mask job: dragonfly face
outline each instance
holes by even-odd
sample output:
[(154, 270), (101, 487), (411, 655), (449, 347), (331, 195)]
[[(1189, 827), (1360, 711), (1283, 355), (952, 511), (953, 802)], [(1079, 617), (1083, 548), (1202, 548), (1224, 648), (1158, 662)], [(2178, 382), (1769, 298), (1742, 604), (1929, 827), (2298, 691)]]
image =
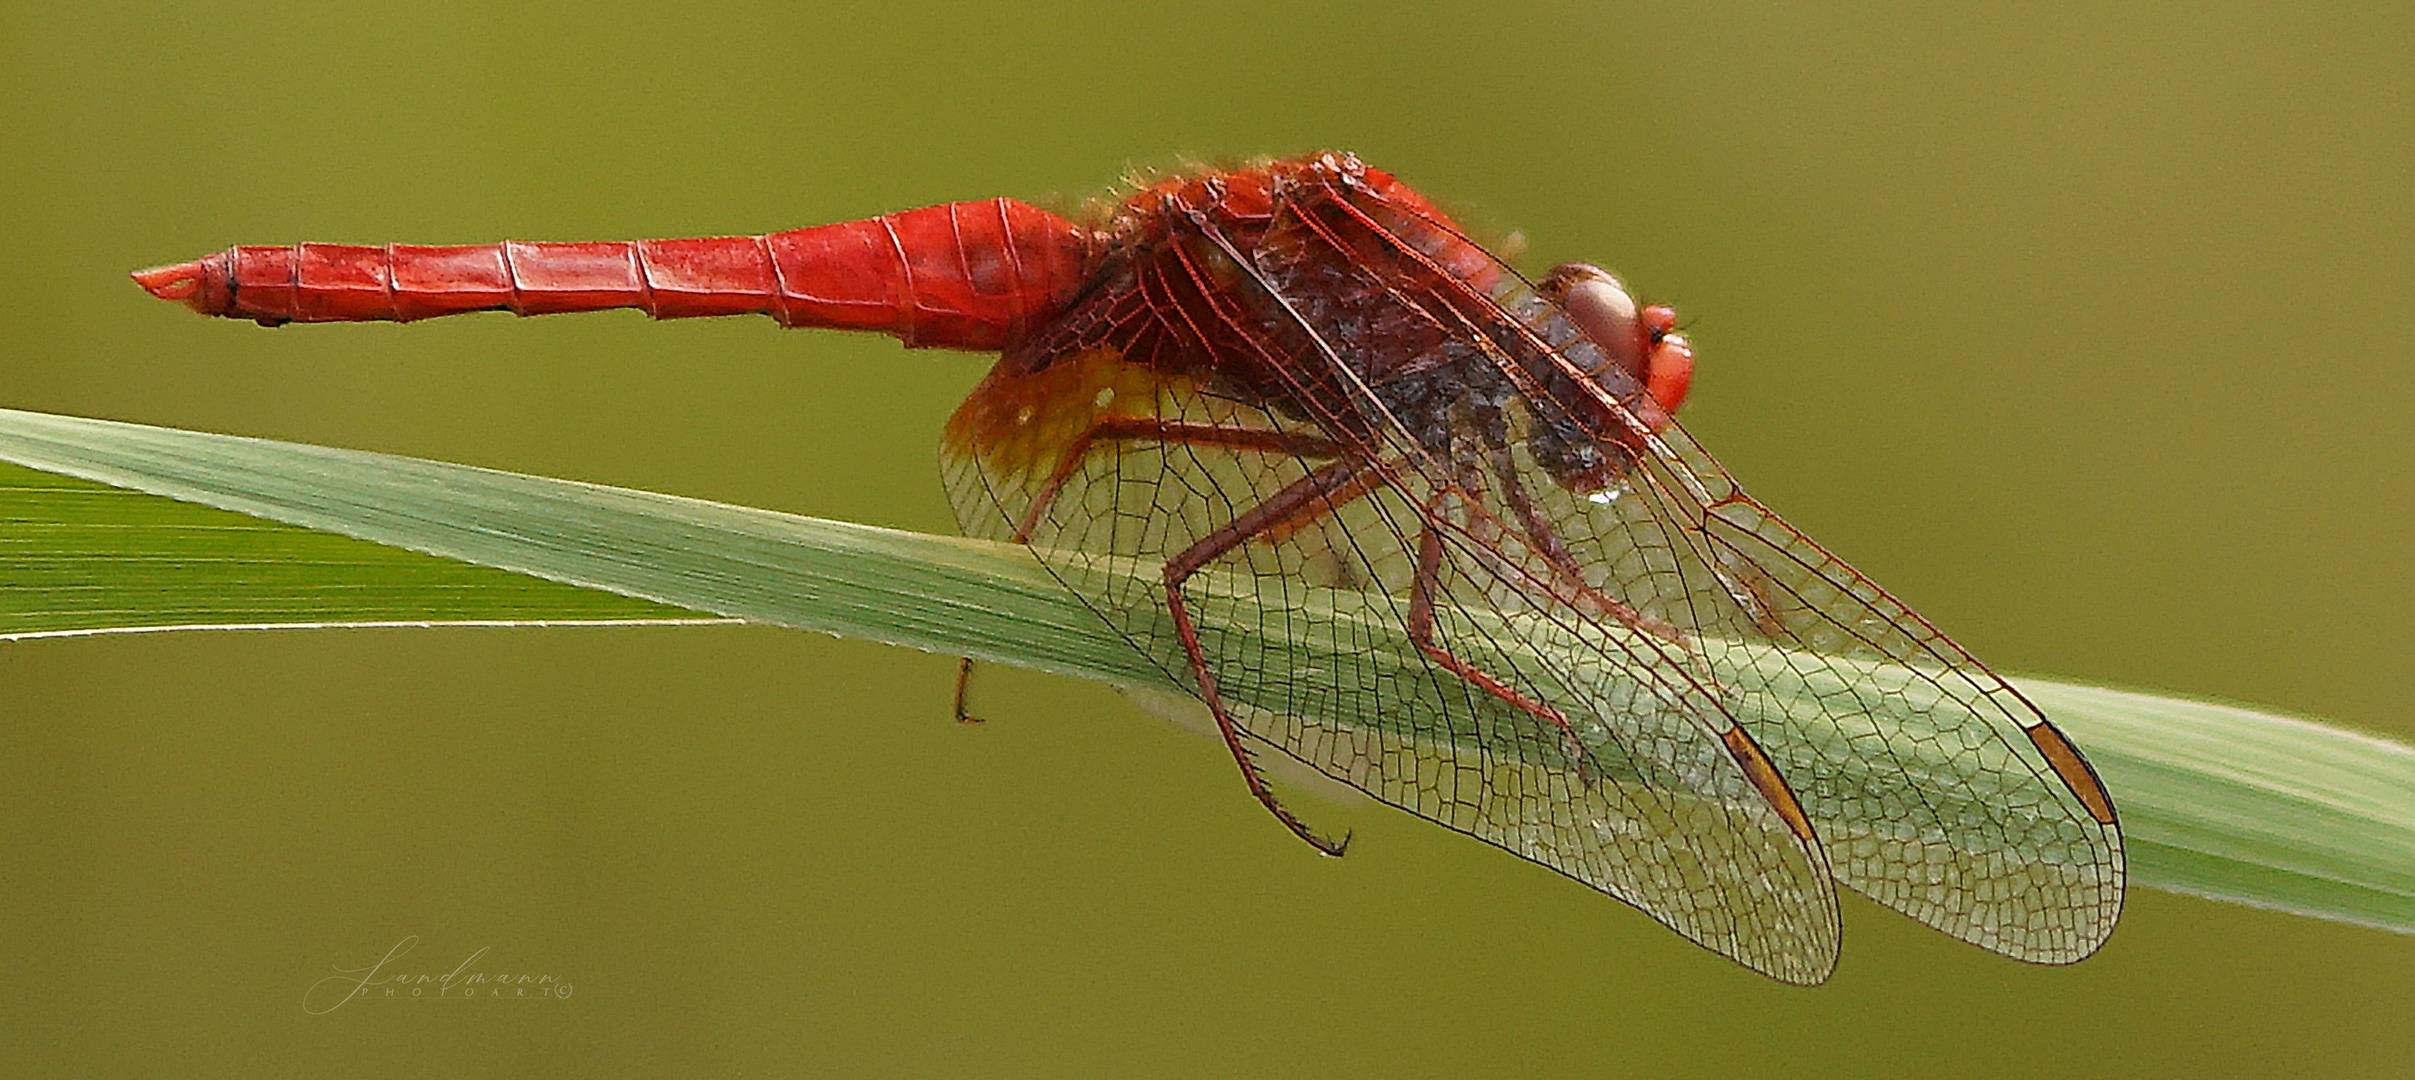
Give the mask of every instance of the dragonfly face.
[[(1675, 312), (1666, 306), (1654, 305), (1640, 308), (1615, 276), (1588, 263), (1569, 263), (1554, 267), (1536, 287), (1560, 306), (1568, 319), (1600, 350), (1602, 357), (1645, 386), (1660, 409), (1671, 415), (1681, 407), (1691, 383), (1693, 357), (1689, 341), (1675, 333)], [(1597, 368), (1592, 372), (1599, 378), (1607, 369)], [(1656, 430), (1665, 426), (1665, 419), (1651, 426)]]

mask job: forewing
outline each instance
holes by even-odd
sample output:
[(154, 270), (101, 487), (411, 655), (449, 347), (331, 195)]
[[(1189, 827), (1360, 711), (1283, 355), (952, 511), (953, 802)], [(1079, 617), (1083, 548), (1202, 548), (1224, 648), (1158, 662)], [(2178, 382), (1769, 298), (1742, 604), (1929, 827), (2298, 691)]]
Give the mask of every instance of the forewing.
[[(1497, 506), (1525, 498), (1530, 512), (1501, 511), (1509, 529), (1550, 554), (1545, 568), (1465, 559), (1469, 572), (1497, 584), (1460, 589), (1462, 604), (1530, 607), (1538, 579), (1556, 580), (1570, 595), (1559, 620), (1621, 620), (1662, 655), (1612, 674), (1612, 680), (1692, 678), (1763, 745), (1817, 827), (1836, 873), (1849, 887), (1954, 936), (2021, 960), (2058, 964), (2088, 956), (2111, 932), (2123, 898), (2124, 854), (2110, 803), (2081, 756), (2029, 702), (1917, 615), (1742, 493), (1719, 465), (1674, 424), (1651, 437), (1640, 417), (1641, 387), (1613, 376), (1595, 400), (1610, 417), (1606, 423), (1544, 392), (1544, 375), (1599, 369), (1581, 338), (1503, 268), (1504, 288), (1487, 297), (1444, 275), (1400, 273), (1390, 281), (1402, 304), (1458, 327), (1520, 391), (1507, 403), (1511, 460), (1487, 477)], [(1631, 456), (1623, 481), (1585, 499), (1552, 482), (1538, 459), (1536, 432), (1587, 427)], [(1356, 227), (1406, 252), (1415, 248), (1362, 199), (1356, 206), (1337, 200), (1323, 228), (1343, 243), (1367, 243), (1340, 233)]]
[[(1821, 855), (1768, 806), (1697, 715), (1717, 706), (1689, 683), (1639, 677), (1622, 629), (1588, 621), (1508, 630), (1507, 621), (1552, 622), (1564, 614), (1545, 605), (1445, 606), (1434, 626), (1434, 643), (1533, 698), (1580, 715), (1612, 717), (1580, 727), (1581, 741), (1446, 669), (1407, 640), (1420, 540), (1430, 520), (1452, 531), (1441, 589), (1464, 590), (1473, 516), (1421, 473), (1408, 468), (1262, 532), (1190, 578), (1183, 592), (1220, 693), (1249, 734), (1384, 801), (1567, 874), (1629, 903), (1698, 942), (1780, 980), (1813, 984), (1833, 970), (1838, 940), (1834, 897)], [(1222, 319), (1227, 334), (1248, 319), (1201, 288), (1181, 253), (1131, 280), (1140, 302), (1094, 297), (1104, 311), (1051, 356), (1009, 356), (951, 419), (941, 455), (950, 495), (969, 534), (1031, 543), (1045, 565), (1182, 686), (1197, 685), (1167, 608), (1157, 568), (1320, 469), (1381, 448), (1299, 410), (1267, 409), (1173, 373), (1172, 351), (1205, 341), (1200, 319)], [(1136, 431), (1153, 424), (1182, 437), (1096, 437), (1101, 430)], [(1246, 333), (1243, 344), (1273, 349), (1266, 335)]]
[(1632, 484), (1633, 505), (1605, 508), (1560, 498), (1555, 518), (1607, 555), (1637, 513), (1684, 521), (1689, 541), (1677, 560), (1706, 648), (1727, 654), (1716, 662), (1741, 719), (1760, 734), (1822, 828), (1838, 875), (1851, 888), (1950, 934), (2018, 959), (2063, 964), (2090, 955), (2110, 934), (2122, 905), (2125, 869), (2121, 839), (2109, 800), (2091, 770), (2038, 709), (1927, 622), (1734, 487), (1722, 469), (1674, 426), (1657, 438)]

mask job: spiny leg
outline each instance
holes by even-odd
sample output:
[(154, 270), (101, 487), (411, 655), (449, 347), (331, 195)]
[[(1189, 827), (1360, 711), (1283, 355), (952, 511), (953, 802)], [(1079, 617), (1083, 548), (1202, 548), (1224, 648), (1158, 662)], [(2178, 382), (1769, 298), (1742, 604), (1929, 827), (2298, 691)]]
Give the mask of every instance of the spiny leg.
[(975, 661), (970, 656), (961, 658), (955, 688), (953, 706), (953, 716), (956, 722), (962, 724), (975, 724), (984, 722), (982, 718), (971, 715), (967, 709), (967, 697), (969, 689), (969, 681)]
[[(1734, 693), (1719, 683), (1707, 657), (1684, 632), (1663, 620), (1639, 611), (1587, 585), (1580, 568), (1526, 491), (1505, 448), (1495, 453), (1495, 466), (1507, 497), (1529, 537), (1546, 562), (1572, 588), (1634, 630), (1663, 638), (1675, 645), (1697, 670), (1699, 686), (1715, 696), (1726, 697)], [(1793, 790), (1763, 749), (1741, 723), (1730, 717), (1724, 727), (1706, 720), (1706, 726), (1715, 734), (1763, 799), (1803, 844), (1817, 847), (1817, 832)], [(1738, 596), (1750, 615), (1766, 629), (1771, 621), (1765, 600), (1755, 593), (1758, 604)]]
[(1568, 589), (1631, 629), (1659, 637), (1683, 648), (1691, 648), (1685, 632), (1665, 620), (1645, 613), (1587, 584), (1583, 572), (1533, 500), (1519, 476), (1505, 446), (1494, 453), (1494, 465), (1505, 495), (1534, 549)]
[[(1340, 456), (1340, 447), (1329, 439), (1303, 433), (1194, 423), (1136, 416), (1110, 416), (1101, 419), (1071, 443), (1018, 524), (1009, 542), (1024, 545), (1093, 445), (1103, 441), (1140, 441), (1290, 454), (1304, 458), (1328, 459)], [(961, 657), (952, 710), (956, 723), (982, 723), (968, 711), (969, 681), (975, 664), (971, 657)]]
[(1438, 518), (1442, 496), (1438, 495), (1426, 505), (1412, 590), (1408, 626), (1410, 641), (1429, 659), (1474, 686), (1510, 706), (1555, 726), (1563, 733), (1565, 745), (1582, 782), (1590, 785), (1594, 780), (1589, 758), (1573, 725), (1559, 709), (1533, 699), (1457, 656), (1434, 640), (1434, 594), (1441, 572), (1444, 549)]
[(1661, 639), (1676, 647), (1692, 667), (1701, 686), (1715, 694), (1725, 695), (1706, 656), (1699, 650), (1691, 636), (1663, 618), (1641, 611), (1587, 583), (1582, 570), (1524, 486), (1505, 445), (1494, 452), (1493, 461), (1498, 479), (1530, 545), (1575, 599), (1598, 610), (1635, 631)]
[(1298, 432), (1163, 420), (1154, 417), (1110, 416), (1100, 420), (1070, 444), (1017, 526), (1012, 543), (1026, 543), (1093, 446), (1101, 441), (1142, 441), (1168, 445), (1204, 446), (1234, 450), (1249, 450), (1322, 460), (1342, 457), (1342, 447), (1330, 439)]
[(1365, 480), (1377, 467), (1367, 458), (1347, 457), (1322, 467), (1290, 485), (1191, 546), (1166, 564), (1163, 577), (1168, 610), (1204, 699), (1252, 794), (1295, 835), (1327, 855), (1340, 856), (1349, 844), (1347, 833), (1338, 843), (1319, 836), (1281, 804), (1264, 779), (1224, 703), (1182, 593), (1183, 583), (1207, 564), (1254, 538), (1331, 510), (1341, 503), (1361, 497), (1371, 488)]

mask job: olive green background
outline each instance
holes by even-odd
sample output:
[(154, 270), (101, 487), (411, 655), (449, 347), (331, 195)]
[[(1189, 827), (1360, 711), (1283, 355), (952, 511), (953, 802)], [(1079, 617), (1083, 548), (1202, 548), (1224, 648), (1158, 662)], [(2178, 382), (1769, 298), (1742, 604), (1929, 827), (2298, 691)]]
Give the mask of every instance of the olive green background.
[[(2415, 16), (2406, 5), (1604, 5), (702, 6), (187, 5), (16, 5), (0, 15), (0, 404), (411, 454), (930, 531), (952, 530), (932, 460), (938, 426), (986, 361), (744, 320), (651, 324), (635, 314), (261, 330), (148, 301), (122, 273), (238, 243), (587, 239), (766, 231), (996, 193), (1070, 204), (1137, 168), (1336, 146), (1396, 172), (1487, 232), (1524, 231), (1533, 265), (1590, 257), (1688, 318), (1702, 364), (1686, 423), (1752, 490), (2003, 669), (2242, 699), (2410, 738), (2415, 390)], [(559, 1075), (2374, 1076), (2415, 1068), (2415, 940), (2140, 890), (2104, 952), (2073, 969), (2024, 968), (1849, 899), (1844, 966), (1813, 992), (1766, 983), (1556, 875), (1375, 805), (1300, 804), (1320, 827), (1358, 831), (1347, 860), (1316, 859), (1246, 796), (1225, 753), (1088, 684), (986, 668), (975, 729), (947, 721), (952, 660), (794, 632), (692, 628), (171, 634), (0, 644), (0, 1073), (19, 1075)], [(310, 1016), (304, 991), (417, 935), (399, 970), (550, 974), (575, 988), (566, 1000), (362, 1000)]]

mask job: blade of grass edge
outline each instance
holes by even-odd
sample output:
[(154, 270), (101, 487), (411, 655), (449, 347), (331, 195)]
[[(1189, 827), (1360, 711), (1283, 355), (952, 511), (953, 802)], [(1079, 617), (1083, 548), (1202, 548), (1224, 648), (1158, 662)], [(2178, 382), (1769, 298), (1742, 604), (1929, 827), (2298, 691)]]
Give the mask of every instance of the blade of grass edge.
[(672, 607), (293, 525), (0, 462), (0, 641), (187, 629), (328, 628), (378, 626), (606, 626), (727, 621)]
[[(1111, 631), (1024, 551), (1013, 546), (908, 533), (669, 496), (387, 455), (0, 409), (0, 461), (701, 612), (988, 660), (1136, 687), (1168, 689), (1172, 681)], [(2243, 708), (2031, 678), (2016, 681), (2081, 743), (2120, 801), (2134, 883), (2293, 913), (2415, 934), (2415, 749), (2373, 737)], [(1284, 647), (1370, 640), (1365, 626), (1306, 634)], [(1097, 574), (1132, 574), (1146, 569), (1100, 565)]]

